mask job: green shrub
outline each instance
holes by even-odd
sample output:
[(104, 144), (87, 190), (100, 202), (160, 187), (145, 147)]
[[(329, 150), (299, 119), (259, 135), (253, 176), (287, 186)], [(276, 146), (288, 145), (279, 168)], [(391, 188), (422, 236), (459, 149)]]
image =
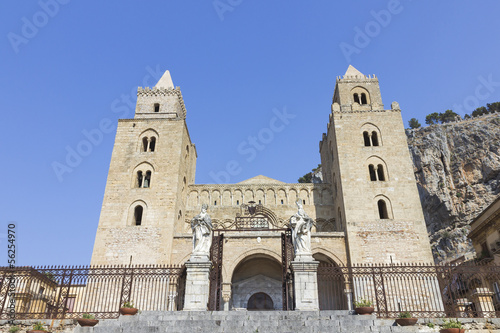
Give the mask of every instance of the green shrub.
[(411, 314), (409, 313), (411, 312), (406, 311), (405, 312), (401, 312), (398, 317), (399, 318), (412, 318)]
[(40, 322), (35, 322), (33, 326), (33, 330), (37, 330), (46, 331), (44, 325)]
[(95, 319), (95, 316), (91, 314), (86, 313), (82, 315), (82, 318), (85, 319)]
[(435, 327), (436, 326), (432, 323), (427, 323), (427, 327), (431, 328), (431, 329)]
[(461, 329), (462, 328), (462, 324), (457, 320), (456, 321), (450, 320), (448, 321), (444, 321), (443, 326), (443, 328), (447, 329), (448, 328), (457, 328)]
[(373, 303), (369, 300), (365, 299), (359, 299), (359, 300), (354, 302), (355, 307), (359, 308), (360, 307), (371, 307)]
[(130, 301), (131, 302), (124, 302), (122, 306), (124, 308), (134, 308), (134, 304)]
[(16, 326), (12, 326), (9, 328), (9, 332), (11, 333), (15, 333), (19, 331), (20, 329), (20, 327)]

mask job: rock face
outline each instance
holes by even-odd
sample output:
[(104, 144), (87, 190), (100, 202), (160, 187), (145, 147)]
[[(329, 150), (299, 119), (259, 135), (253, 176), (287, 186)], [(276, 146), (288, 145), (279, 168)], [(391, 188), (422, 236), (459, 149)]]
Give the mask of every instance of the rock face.
[(474, 252), (471, 244), (467, 237), (470, 222), (500, 194), (500, 114), (496, 113), (458, 122), (430, 126), (413, 130), (407, 130), (408, 145), (414, 162), (414, 169), (420, 196), (434, 257), (437, 262), (444, 262), (453, 260), (463, 255)]

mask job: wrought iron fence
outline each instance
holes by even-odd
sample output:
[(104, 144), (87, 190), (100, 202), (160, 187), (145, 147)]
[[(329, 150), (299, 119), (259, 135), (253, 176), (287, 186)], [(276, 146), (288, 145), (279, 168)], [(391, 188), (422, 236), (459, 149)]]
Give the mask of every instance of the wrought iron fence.
[(349, 305), (362, 299), (371, 301), (378, 317), (397, 317), (400, 313), (408, 311), (415, 317), (500, 317), (500, 297), (495, 297), (500, 285), (500, 267), (496, 266), (478, 265), (441, 266), (417, 264), (413, 265), (363, 265), (348, 267), (321, 264), (318, 269), (318, 285), (320, 309), (330, 310), (343, 309), (349, 309)]
[(119, 316), (119, 308), (125, 302), (131, 302), (136, 307), (142, 310), (159, 311), (180, 310), (183, 305), (185, 278), (185, 270), (183, 266), (111, 266), (97, 267), (38, 267), (0, 268), (0, 319), (20, 319), (63, 318), (79, 318), (85, 313), (93, 314), (98, 318), (115, 318)]
[[(113, 266), (109, 267), (38, 267), (0, 268), (0, 319), (11, 319), (14, 312), (16, 319), (69, 318), (81, 317), (84, 313), (94, 314), (97, 318), (116, 318), (119, 314), (119, 307), (125, 302), (131, 302), (142, 311), (173, 311), (182, 310), (185, 284), (185, 266), (135, 266), (129, 267)], [(485, 265), (438, 266), (434, 265), (378, 265), (340, 266), (321, 264), (318, 268), (318, 291), (320, 310), (342, 310), (351, 309), (354, 302), (364, 298), (371, 301), (378, 317), (396, 317), (402, 312), (408, 311), (415, 317), (500, 317), (500, 266)]]

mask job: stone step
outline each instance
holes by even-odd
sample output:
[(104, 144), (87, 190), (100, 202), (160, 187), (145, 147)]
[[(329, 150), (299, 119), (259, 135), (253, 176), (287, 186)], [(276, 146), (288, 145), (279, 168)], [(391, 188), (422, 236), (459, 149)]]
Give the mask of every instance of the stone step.
[(177, 312), (142, 312), (134, 316), (121, 316), (117, 319), (101, 320), (95, 328), (75, 328), (74, 333), (154, 333), (164, 332), (175, 333), (217, 333), (221, 332), (242, 333), (324, 333), (341, 332), (360, 333), (419, 332), (418, 327), (397, 327), (393, 319), (378, 319), (373, 315), (364, 316), (354, 315), (349, 311), (316, 311), (310, 312), (288, 311), (267, 311), (189, 312), (181, 311)]

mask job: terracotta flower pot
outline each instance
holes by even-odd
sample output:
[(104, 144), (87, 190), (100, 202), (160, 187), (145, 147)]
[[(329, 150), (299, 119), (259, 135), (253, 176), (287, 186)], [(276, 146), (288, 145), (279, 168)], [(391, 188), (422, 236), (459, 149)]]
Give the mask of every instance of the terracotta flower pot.
[(138, 310), (137, 308), (120, 308), (119, 310), (120, 314), (125, 315), (133, 315), (137, 314)]
[(415, 325), (418, 320), (418, 318), (397, 318), (396, 321), (397, 324), (401, 326), (411, 326)]
[(92, 327), (96, 325), (99, 321), (99, 320), (94, 319), (78, 318), (77, 321), (80, 326), (85, 327)]
[(369, 315), (373, 313), (374, 311), (374, 307), (359, 307), (355, 308), (356, 313), (360, 315)]
[(443, 333), (464, 333), (465, 331), (465, 329), (453, 328), (450, 328), (446, 329), (442, 329), (438, 332)]

